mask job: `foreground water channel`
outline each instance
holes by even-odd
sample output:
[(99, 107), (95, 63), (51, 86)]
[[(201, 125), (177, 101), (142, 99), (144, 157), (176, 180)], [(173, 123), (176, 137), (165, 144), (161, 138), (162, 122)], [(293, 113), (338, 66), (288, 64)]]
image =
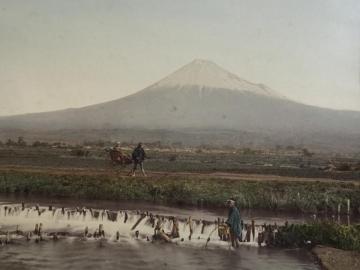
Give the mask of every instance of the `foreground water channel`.
[[(136, 202), (120, 202), (72, 200), (59, 199), (6, 197), (2, 196), (0, 200), (0, 231), (33, 231), (35, 224), (42, 223), (43, 231), (49, 235), (55, 232), (66, 232), (70, 235), (60, 237), (55, 241), (50, 236), (42, 241), (37, 241), (34, 236), (28, 240), (23, 237), (12, 237), (11, 244), (3, 244), (0, 248), (0, 269), (162, 269), (293, 269), (320, 269), (312, 256), (308, 251), (301, 249), (282, 249), (257, 246), (256, 239), (252, 238), (250, 242), (242, 244), (239, 249), (235, 250), (229, 247), (228, 243), (218, 239), (216, 232), (212, 234), (214, 226), (212, 222), (218, 218), (226, 218), (227, 209), (207, 209), (176, 207)], [(139, 218), (139, 213), (147, 211), (162, 216), (175, 216), (179, 218), (180, 224), (180, 238), (172, 243), (165, 243), (148, 241), (147, 236), (153, 234), (153, 229), (145, 220), (140, 222), (136, 228), (137, 232), (131, 229)], [(311, 217), (305, 216), (254, 211), (245, 211), (241, 213), (245, 223), (255, 219), (256, 224), (269, 223), (275, 223), (281, 224), (286, 221), (294, 223), (302, 222)], [(99, 223), (104, 227), (105, 237), (85, 239), (76, 235), (81, 235), (85, 227), (92, 233), (98, 230)], [(99, 215), (93, 219), (90, 214), (84, 215), (74, 213), (67, 215), (77, 207), (91, 209)], [(187, 222), (190, 215), (194, 223), (194, 230), (191, 240), (188, 239)], [(103, 217), (108, 211), (117, 215), (113, 221)], [(5, 215), (4, 206), (15, 208), (10, 214)], [(36, 211), (36, 205), (40, 205), (41, 216)], [(166, 223), (165, 219), (165, 230), (170, 230), (170, 223)], [(202, 220), (209, 221), (206, 226), (202, 226)], [(21, 202), (25, 203), (25, 209), (21, 210)], [(47, 210), (50, 204), (53, 211)], [(126, 213), (128, 222), (124, 223)], [(65, 211), (64, 216), (62, 212), (63, 206)], [(207, 245), (207, 238), (211, 238)]]

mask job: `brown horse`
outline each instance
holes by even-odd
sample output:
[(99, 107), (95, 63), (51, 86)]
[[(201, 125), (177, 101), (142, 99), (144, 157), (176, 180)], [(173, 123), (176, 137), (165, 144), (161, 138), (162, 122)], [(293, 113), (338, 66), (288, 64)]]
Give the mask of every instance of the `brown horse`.
[(109, 151), (109, 155), (113, 165), (119, 165), (123, 166), (123, 167), (132, 163), (132, 159), (127, 155), (125, 155), (120, 151), (112, 149)]

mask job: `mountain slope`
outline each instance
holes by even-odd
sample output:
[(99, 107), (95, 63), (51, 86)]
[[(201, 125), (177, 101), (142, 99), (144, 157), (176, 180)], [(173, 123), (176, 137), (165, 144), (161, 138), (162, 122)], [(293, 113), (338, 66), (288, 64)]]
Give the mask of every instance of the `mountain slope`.
[(129, 128), (162, 129), (174, 130), (179, 129), (221, 129), (279, 133), (283, 132), (292, 133), (298, 137), (298, 133), (315, 131), (341, 134), (360, 134), (360, 112), (330, 110), (302, 104), (289, 100), (264, 85), (250, 83), (222, 69), (212, 62), (201, 60), (195, 60), (162, 80), (135, 94), (113, 101), (77, 109), (73, 109), (44, 113), (32, 114), (0, 118), (0, 128), (49, 129), (75, 129), (92, 128), (96, 129), (109, 128)]

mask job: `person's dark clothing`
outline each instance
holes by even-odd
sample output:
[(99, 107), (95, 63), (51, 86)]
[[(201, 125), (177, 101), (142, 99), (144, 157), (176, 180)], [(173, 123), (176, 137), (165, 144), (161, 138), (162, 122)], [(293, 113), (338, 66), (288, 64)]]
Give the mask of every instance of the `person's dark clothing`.
[(139, 164), (143, 176), (146, 176), (145, 171), (143, 165), (144, 159), (145, 161), (146, 156), (145, 152), (141, 145), (137, 147), (136, 147), (133, 152), (132, 155), (133, 164), (133, 168), (130, 173), (133, 176), (135, 176), (135, 172)]
[(241, 233), (240, 223), (241, 221), (239, 210), (234, 206), (235, 207), (231, 207), (229, 210), (228, 218), (226, 222), (229, 226), (231, 231), (236, 237), (240, 237)]
[(132, 158), (135, 163), (142, 163), (144, 160), (146, 156), (144, 149), (141, 147), (136, 147), (133, 152), (132, 154)]

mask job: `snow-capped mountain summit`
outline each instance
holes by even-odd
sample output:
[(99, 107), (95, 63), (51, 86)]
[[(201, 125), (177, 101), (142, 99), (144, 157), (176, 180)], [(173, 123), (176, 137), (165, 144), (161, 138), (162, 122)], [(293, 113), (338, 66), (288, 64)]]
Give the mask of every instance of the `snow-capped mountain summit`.
[(276, 98), (286, 98), (278, 93), (262, 84), (255, 84), (242, 79), (236, 75), (227, 71), (210, 60), (196, 59), (176, 71), (153, 85), (151, 88), (178, 88), (176, 87), (184, 88), (197, 86), (199, 89), (204, 88), (223, 89), (236, 90), (244, 92), (249, 92), (254, 94), (263, 95)]
[[(288, 137), (304, 143), (304, 135), (319, 144), (324, 144), (323, 140), (319, 141), (313, 134), (324, 134), (329, 137), (344, 141), (345, 135), (360, 136), (360, 112), (331, 110), (303, 104), (285, 98), (264, 85), (251, 83), (221, 68), (213, 62), (202, 60), (195, 60), (156, 83), (132, 95), (112, 101), (76, 109), (69, 109), (60, 111), (5, 117), (0, 117), (0, 129), (51, 130), (68, 130), (95, 129), (103, 131), (111, 129), (132, 130), (162, 130), (160, 135), (166, 131), (177, 132), (186, 132), (193, 130), (210, 132), (229, 131), (236, 133), (245, 132), (250, 132), (264, 135), (268, 140)], [(230, 137), (226, 139), (227, 143), (231, 143), (234, 137)], [(157, 140), (164, 139), (160, 136)]]

